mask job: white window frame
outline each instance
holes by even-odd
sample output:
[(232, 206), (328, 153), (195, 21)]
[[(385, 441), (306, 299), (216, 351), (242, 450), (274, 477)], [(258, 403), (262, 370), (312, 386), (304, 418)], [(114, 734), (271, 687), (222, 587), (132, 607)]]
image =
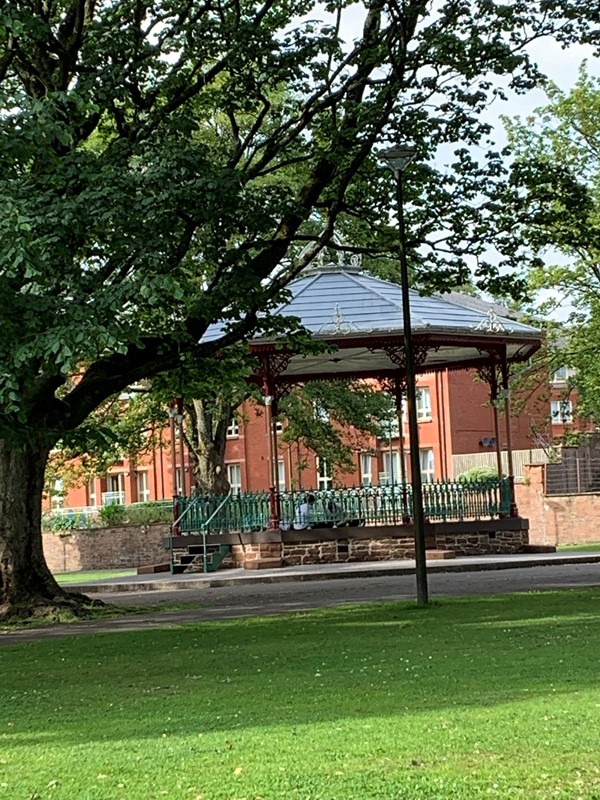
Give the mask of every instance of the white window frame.
[(148, 477), (148, 470), (140, 470), (137, 474), (136, 484), (137, 488), (137, 496), (138, 502), (150, 502), (150, 491)]
[(568, 382), (570, 378), (574, 376), (576, 371), (573, 367), (570, 367), (565, 365), (561, 365), (553, 374), (552, 379), (552, 385), (556, 385), (563, 386)]
[(397, 484), (402, 482), (402, 476), (400, 454), (398, 450), (392, 450), (392, 452), (386, 450), (382, 452), (383, 458), (383, 462), (385, 479), (388, 484)]
[(88, 507), (98, 507), (98, 496), (96, 486), (96, 479), (92, 478), (88, 483), (87, 489), (88, 499)]
[(242, 475), (241, 464), (238, 462), (234, 462), (226, 464), (227, 478), (228, 482), (230, 485), (232, 494), (236, 495), (242, 493)]
[(109, 493), (117, 493), (124, 496), (125, 494), (125, 472), (118, 472), (116, 473), (109, 473), (107, 476), (107, 489)]
[(230, 422), (227, 428), (226, 434), (226, 438), (229, 439), (239, 438), (239, 421), (234, 417)]
[(276, 420), (275, 426), (275, 430), (277, 435), (281, 434), (283, 431), (283, 422), (280, 420)]
[(54, 480), (52, 487), (51, 496), (51, 510), (57, 510), (63, 508), (64, 504), (64, 485), (62, 479), (59, 478)]
[(317, 487), (321, 491), (332, 488), (333, 482), (333, 478), (331, 470), (326, 460), (316, 457)]
[(565, 424), (571, 424), (573, 421), (573, 404), (571, 400), (552, 400), (550, 406), (552, 424), (558, 425)]
[(373, 471), (373, 458), (371, 454), (367, 453), (360, 453), (360, 480), (362, 486), (368, 486), (372, 485)]
[(431, 393), (429, 387), (418, 387), (416, 394), (416, 403), (417, 419), (421, 421), (426, 420), (430, 420), (432, 417), (431, 402)]
[(419, 450), (419, 459), (421, 474), (422, 482), (432, 482), (435, 478), (435, 471), (434, 452), (433, 448), (424, 448)]
[(278, 492), (285, 492), (287, 488), (286, 483), (286, 478), (285, 461), (282, 459), (278, 459), (277, 463), (278, 475)]

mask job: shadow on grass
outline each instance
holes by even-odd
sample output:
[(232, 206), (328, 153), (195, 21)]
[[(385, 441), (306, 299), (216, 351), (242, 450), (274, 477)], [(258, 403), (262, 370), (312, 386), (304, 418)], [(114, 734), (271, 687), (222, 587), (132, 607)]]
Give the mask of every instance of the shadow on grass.
[(107, 634), (32, 644), (0, 650), (0, 667), (7, 678), (0, 692), (4, 716), (14, 724), (3, 740), (14, 745), (56, 741), (71, 743), (151, 738), (276, 726), (294, 726), (351, 719), (426, 713), (442, 709), (486, 708), (547, 697), (555, 701), (576, 691), (596, 690), (600, 652), (600, 589), (443, 600), (423, 609), (407, 603), (350, 606), (281, 616), (206, 623), (131, 633)]

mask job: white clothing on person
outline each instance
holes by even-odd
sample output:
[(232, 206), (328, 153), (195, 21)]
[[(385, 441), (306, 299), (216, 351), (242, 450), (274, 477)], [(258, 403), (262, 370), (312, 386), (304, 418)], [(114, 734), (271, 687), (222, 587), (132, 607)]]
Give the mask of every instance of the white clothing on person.
[(313, 517), (314, 500), (312, 503), (306, 500), (298, 506), (295, 518), (293, 524), (293, 528), (296, 530), (301, 530), (310, 528)]

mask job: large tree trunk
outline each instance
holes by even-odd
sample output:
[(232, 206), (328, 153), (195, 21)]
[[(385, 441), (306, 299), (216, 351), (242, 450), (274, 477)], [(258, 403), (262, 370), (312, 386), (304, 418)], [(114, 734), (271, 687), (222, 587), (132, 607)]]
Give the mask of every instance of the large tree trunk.
[(213, 494), (227, 494), (229, 487), (224, 463), (227, 429), (234, 410), (229, 404), (217, 402), (209, 404), (202, 400), (194, 400), (192, 409), (190, 409), (195, 431), (193, 446), (193, 454), (195, 462), (194, 472), (197, 490), (202, 493)]
[(67, 592), (58, 585), (48, 568), (43, 554), (41, 528), (41, 510), (45, 467), (50, 449), (43, 436), (23, 443), (16, 444), (0, 439), (0, 619), (36, 617), (42, 616), (52, 619), (58, 619), (60, 614), (69, 608), (77, 617), (84, 614), (85, 596)]

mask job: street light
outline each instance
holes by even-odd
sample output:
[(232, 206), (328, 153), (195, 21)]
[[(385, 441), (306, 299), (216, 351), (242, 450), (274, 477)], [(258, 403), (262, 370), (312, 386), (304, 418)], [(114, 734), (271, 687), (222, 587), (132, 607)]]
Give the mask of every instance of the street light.
[(379, 156), (392, 170), (396, 179), (399, 234), (404, 343), (407, 392), (410, 447), (410, 457), (413, 497), (413, 521), (414, 525), (417, 599), (418, 605), (428, 605), (428, 595), (425, 546), (425, 531), (422, 483), (420, 465), (419, 440), (416, 401), (415, 369), (410, 309), (410, 301), (406, 252), (406, 239), (404, 215), (403, 176), (404, 171), (416, 155), (416, 150), (408, 147), (394, 147), (380, 153)]

